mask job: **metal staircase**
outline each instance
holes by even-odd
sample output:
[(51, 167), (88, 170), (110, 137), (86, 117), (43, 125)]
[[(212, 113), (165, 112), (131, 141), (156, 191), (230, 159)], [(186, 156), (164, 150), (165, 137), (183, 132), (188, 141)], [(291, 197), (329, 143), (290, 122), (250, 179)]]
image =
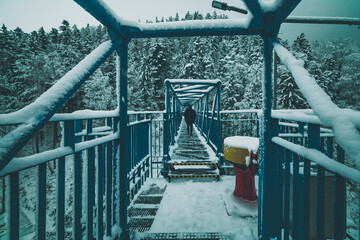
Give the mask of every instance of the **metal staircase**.
[(170, 182), (172, 178), (214, 178), (218, 180), (220, 179), (220, 175), (218, 167), (218, 158), (211, 157), (204, 143), (202, 142), (198, 133), (195, 129), (190, 136), (187, 132), (187, 127), (184, 121), (183, 121), (180, 127), (179, 134), (176, 142), (177, 144), (170, 155), (171, 159), (169, 162), (169, 168), (168, 181)]

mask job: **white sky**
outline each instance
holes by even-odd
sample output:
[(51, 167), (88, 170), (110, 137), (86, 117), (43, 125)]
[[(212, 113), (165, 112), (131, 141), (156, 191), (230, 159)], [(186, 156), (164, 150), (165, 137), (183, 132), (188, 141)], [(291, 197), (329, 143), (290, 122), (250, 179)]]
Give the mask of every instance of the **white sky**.
[[(22, 28), (26, 32), (30, 32), (39, 29), (42, 25), (47, 32), (53, 28), (58, 28), (61, 24), (62, 20), (65, 19), (69, 21), (71, 25), (76, 24), (79, 28), (85, 26), (88, 22), (91, 26), (99, 24), (91, 15), (84, 10), (75, 2), (71, 0), (0, 0), (0, 25), (5, 24), (8, 29)], [(156, 16), (166, 18), (170, 16), (175, 16), (177, 11), (182, 18), (187, 11), (193, 12), (198, 11), (203, 14), (215, 11), (211, 6), (212, 0), (104, 0), (119, 16), (134, 20), (140, 20), (144, 23), (147, 19), (154, 21)], [(360, 0), (302, 0), (292, 15), (335, 16), (360, 17)], [(321, 39), (325, 37), (350, 36), (360, 39), (360, 31), (357, 27), (316, 25), (314, 26), (294, 24), (284, 24), (281, 32), (280, 37), (292, 40), (303, 31), (310, 39)], [(242, 2), (239, 0), (220, 0), (226, 2), (230, 5), (241, 6)], [(219, 13), (225, 13), (231, 18), (237, 18), (239, 14), (227, 11), (216, 11)]]

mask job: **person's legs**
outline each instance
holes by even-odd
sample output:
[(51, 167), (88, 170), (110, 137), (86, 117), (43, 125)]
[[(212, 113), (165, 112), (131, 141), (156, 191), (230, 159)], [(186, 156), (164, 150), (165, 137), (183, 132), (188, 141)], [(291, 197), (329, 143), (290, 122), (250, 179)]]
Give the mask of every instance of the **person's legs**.
[(190, 124), (187, 123), (187, 133), (190, 134), (190, 130), (189, 132), (190, 128)]
[(193, 129), (193, 124), (190, 124), (190, 135), (192, 135)]

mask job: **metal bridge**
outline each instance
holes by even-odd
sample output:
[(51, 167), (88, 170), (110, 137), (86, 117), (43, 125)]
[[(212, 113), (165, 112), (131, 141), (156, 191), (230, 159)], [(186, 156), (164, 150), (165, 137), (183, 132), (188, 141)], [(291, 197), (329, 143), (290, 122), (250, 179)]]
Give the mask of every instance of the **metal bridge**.
[[(321, 119), (321, 108), (297, 113), (293, 111), (272, 111), (272, 54), (274, 50), (293, 73), (291, 64), (287, 64), (288, 56), (276, 40), (280, 26), (285, 21), (293, 23), (315, 23), (360, 25), (359, 19), (287, 17), (301, 0), (285, 0), (282, 5), (270, 11), (265, 11), (257, 0), (243, 0), (252, 14), (245, 20), (227, 20), (148, 24), (130, 23), (116, 16), (101, 0), (74, 0), (107, 27), (111, 40), (102, 44), (70, 71), (32, 104), (16, 112), (0, 116), (0, 126), (8, 126), (9, 132), (0, 139), (0, 176), (5, 177), (8, 184), (6, 205), (9, 222), (2, 217), (0, 224), (3, 231), (1, 236), (7, 236), (11, 239), (18, 239), (27, 232), (33, 231), (36, 239), (54, 238), (59, 239), (102, 239), (106, 236), (121, 239), (130, 239), (134, 223), (129, 220), (136, 212), (127, 207), (133, 202), (147, 178), (175, 176), (176, 164), (186, 164), (171, 158), (170, 148), (176, 141), (182, 115), (182, 105), (194, 104), (198, 116), (196, 126), (216, 154), (216, 161), (212, 162), (222, 174), (227, 166), (222, 163), (222, 144), (224, 136), (236, 135), (259, 136), (261, 140), (259, 182), (258, 239), (289, 239), (290, 233), (293, 239), (325, 239), (328, 226), (332, 229), (332, 239), (343, 239), (347, 236), (346, 219), (346, 181), (350, 182), (358, 188), (360, 173), (344, 164), (345, 152), (354, 158), (348, 146), (337, 144), (332, 130), (333, 126)], [(220, 35), (257, 35), (263, 38), (263, 105), (261, 110), (220, 111), (220, 80), (166, 80), (166, 110), (162, 112), (128, 112), (127, 101), (128, 42), (135, 38), (198, 36), (215, 36)], [(119, 88), (117, 111), (82, 111), (69, 114), (57, 114), (58, 109), (66, 102), (113, 51), (118, 53), (117, 75)], [(45, 133), (48, 126), (62, 129), (62, 144), (28, 156), (18, 155), (28, 142), (36, 141), (38, 133)], [(27, 184), (36, 184), (36, 200), (33, 207), (36, 217), (33, 227), (24, 226), (27, 221), (20, 206), (20, 188), (25, 188)], [(224, 239), (218, 234), (207, 234), (203, 235), (174, 233), (173, 239)], [(49, 231), (46, 211), (51, 206), (45, 206), (49, 197), (53, 198), (53, 216), (56, 220), (55, 227)], [(334, 200), (330, 206), (333, 222), (328, 223), (329, 215), (326, 205), (329, 190)], [(47, 164), (56, 164), (56, 179), (51, 179), (47, 172)], [(34, 176), (32, 183), (21, 182), (25, 175), (30, 175)], [(334, 182), (330, 190), (326, 186), (330, 174)], [(159, 235), (157, 239), (170, 239), (169, 235)], [(66, 199), (71, 195), (71, 206), (66, 206)], [(48, 182), (56, 182), (56, 186), (50, 186)], [(48, 192), (55, 187), (53, 196)], [(145, 239), (155, 239), (154, 235)]]

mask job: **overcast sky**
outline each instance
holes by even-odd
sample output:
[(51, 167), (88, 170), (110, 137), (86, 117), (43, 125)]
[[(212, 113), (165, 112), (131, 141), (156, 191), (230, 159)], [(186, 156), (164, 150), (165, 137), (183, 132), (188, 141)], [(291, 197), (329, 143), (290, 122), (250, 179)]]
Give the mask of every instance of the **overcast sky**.
[[(71, 25), (76, 24), (79, 28), (84, 26), (88, 23), (91, 25), (98, 25), (97, 21), (72, 0), (0, 0), (0, 24), (5, 24), (7, 28), (12, 30), (19, 26), (26, 32), (37, 30), (42, 26), (48, 31), (52, 28), (58, 28), (61, 24), (62, 20), (65, 19), (69, 21)], [(215, 10), (211, 6), (212, 0), (104, 0), (119, 16), (130, 19), (144, 21), (149, 20), (154, 21), (156, 16), (166, 18), (170, 16), (175, 16), (177, 11), (182, 18), (188, 10), (191, 12), (198, 11), (202, 13), (212, 12)], [(302, 0), (292, 14), (294, 16), (334, 16), (338, 17), (343, 16), (360, 18), (360, 0)], [(315, 25), (311, 26), (304, 24), (283, 24), (279, 37), (287, 38), (291, 41), (302, 32), (306, 34), (310, 40), (329, 38), (333, 38), (339, 36), (346, 37), (351, 36), (360, 40), (360, 31), (357, 27), (341, 26)], [(220, 0), (227, 2), (229, 5), (242, 6), (241, 0)], [(217, 11), (219, 13), (225, 13), (231, 18), (239, 18), (238, 13)]]

